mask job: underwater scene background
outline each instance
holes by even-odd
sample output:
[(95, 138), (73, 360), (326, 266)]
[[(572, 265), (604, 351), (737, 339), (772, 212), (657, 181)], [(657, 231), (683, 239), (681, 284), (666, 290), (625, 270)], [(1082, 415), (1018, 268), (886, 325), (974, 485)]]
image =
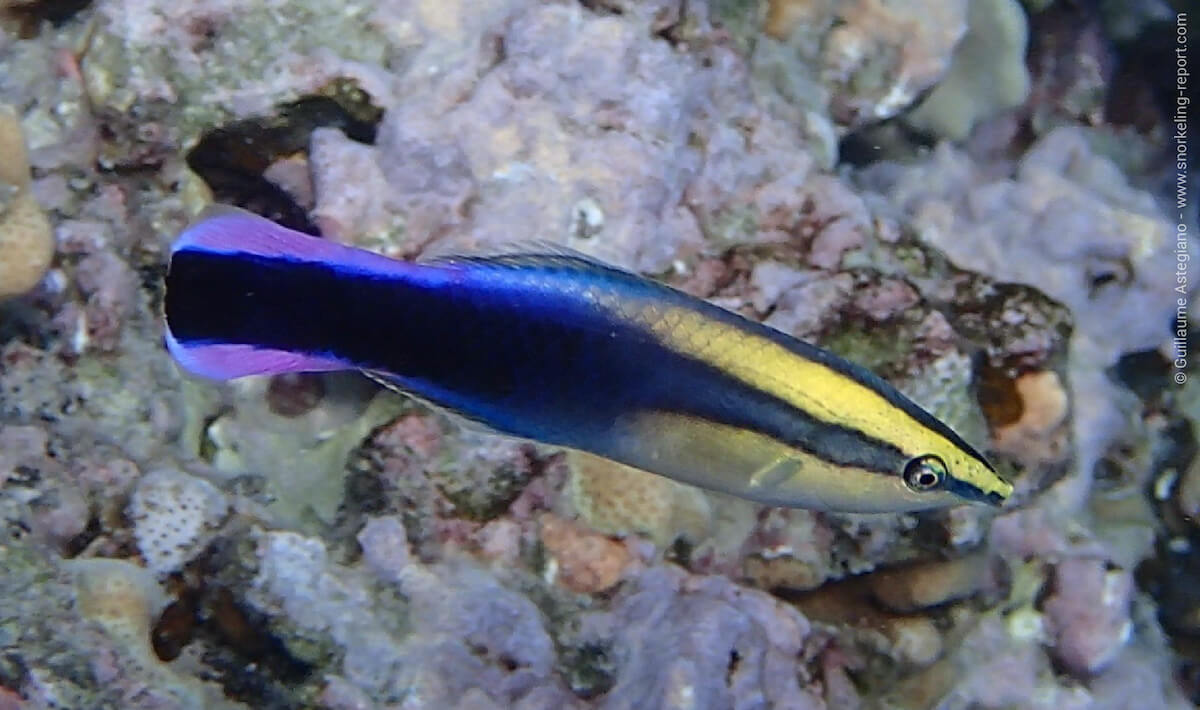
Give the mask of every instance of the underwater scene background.
[[(1190, 132), (1195, 14), (1177, 0), (0, 0), (0, 709), (323, 708), (329, 710), (652, 709), (1189, 708), (1200, 702), (1200, 390), (1191, 350), (1196, 218)], [(767, 506), (535, 442), (501, 437), (351, 372), (287, 374), (217, 383), (185, 374), (164, 347), (164, 282), (172, 241), (209, 204), (234, 205), (299, 231), (404, 260), (511, 251), (517, 243), (569, 249), (654, 279), (868, 367), (979, 449), (1015, 489), (1001, 508), (967, 505), (914, 513), (863, 514)], [(399, 344), (422, 335), (381, 317), (377, 326)]]

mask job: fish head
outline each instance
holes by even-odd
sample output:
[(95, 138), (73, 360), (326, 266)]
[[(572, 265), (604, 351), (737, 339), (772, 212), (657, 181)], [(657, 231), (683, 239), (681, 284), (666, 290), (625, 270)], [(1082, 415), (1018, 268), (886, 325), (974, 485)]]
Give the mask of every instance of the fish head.
[(1000, 477), (986, 459), (969, 447), (961, 447), (952, 442), (942, 440), (932, 445), (908, 459), (899, 475), (900, 480), (906, 491), (906, 498), (919, 500), (923, 498), (937, 499), (941, 505), (966, 502), (984, 504), (999, 507), (1009, 498), (1013, 490), (1012, 484)]
[(996, 473), (990, 463), (968, 445), (933, 435), (902, 449), (890, 469), (869, 471), (844, 468), (836, 476), (833, 469), (819, 476), (797, 476), (787, 483), (793, 490), (792, 495), (812, 498), (806, 505), (850, 512), (913, 512), (951, 507), (966, 504), (982, 504), (1000, 508), (1012, 494), (1013, 486)]

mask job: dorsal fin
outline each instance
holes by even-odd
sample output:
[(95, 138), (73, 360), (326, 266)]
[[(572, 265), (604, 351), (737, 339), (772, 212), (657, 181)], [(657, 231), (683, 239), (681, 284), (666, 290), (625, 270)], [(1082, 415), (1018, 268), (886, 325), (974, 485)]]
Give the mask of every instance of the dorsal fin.
[(434, 250), (425, 254), (419, 261), (433, 265), (476, 264), (504, 267), (543, 266), (573, 266), (616, 271), (629, 271), (624, 268), (566, 245), (546, 240), (525, 240), (493, 245), (478, 250), (456, 251), (450, 246), (447, 251)]
[(177, 238), (172, 247), (172, 255), (185, 251), (194, 251), (227, 254), (243, 254), (264, 257), (328, 263), (332, 265), (393, 276), (408, 276), (420, 269), (413, 264), (389, 258), (365, 249), (344, 245), (287, 228), (249, 211), (228, 205), (214, 204), (207, 207)]

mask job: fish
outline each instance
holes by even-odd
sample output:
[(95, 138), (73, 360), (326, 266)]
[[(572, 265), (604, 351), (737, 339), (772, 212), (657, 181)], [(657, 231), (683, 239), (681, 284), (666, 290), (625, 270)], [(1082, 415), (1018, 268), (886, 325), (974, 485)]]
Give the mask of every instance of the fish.
[(869, 370), (808, 343), (653, 280), (563, 248), (527, 247), (496, 254), (450, 255), (422, 261), (403, 261), (291, 230), (249, 212), (220, 206), (207, 210), (178, 236), (171, 250), (164, 303), (167, 348), (182, 368), (198, 376), (220, 380), (288, 372), (354, 370), (496, 433), (588, 453), (689, 484), (774, 506), (861, 513), (912, 512), (969, 503), (1002, 505), (1014, 489), (979, 452), (946, 425)]

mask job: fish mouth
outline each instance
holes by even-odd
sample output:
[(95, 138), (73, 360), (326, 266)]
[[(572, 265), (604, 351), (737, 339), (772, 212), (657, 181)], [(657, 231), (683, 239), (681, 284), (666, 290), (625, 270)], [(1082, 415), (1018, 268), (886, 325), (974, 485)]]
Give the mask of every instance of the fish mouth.
[(998, 492), (990, 492), (986, 493), (983, 493), (979, 501), (990, 506), (998, 508), (1001, 508), (1009, 497)]
[(985, 491), (967, 482), (956, 480), (949, 481), (945, 489), (969, 502), (983, 504), (996, 508), (1002, 507), (1011, 494), (1013, 487), (1009, 482), (1001, 480), (1005, 491)]

